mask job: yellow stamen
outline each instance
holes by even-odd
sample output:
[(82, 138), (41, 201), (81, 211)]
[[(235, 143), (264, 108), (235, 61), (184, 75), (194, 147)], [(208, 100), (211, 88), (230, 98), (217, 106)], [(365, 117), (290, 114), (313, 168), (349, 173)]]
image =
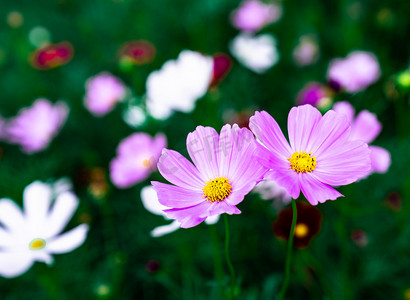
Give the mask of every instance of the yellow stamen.
[(316, 167), (316, 158), (311, 156), (311, 153), (307, 153), (306, 151), (299, 151), (294, 153), (293, 153), (291, 157), (287, 159), (289, 161), (291, 165), (291, 169), (295, 170), (297, 173), (301, 173), (312, 172)]
[(46, 241), (42, 239), (38, 238), (37, 238), (35, 239), (34, 239), (30, 242), (29, 247), (32, 250), (39, 250), (45, 247), (46, 243)]
[(232, 188), (231, 182), (225, 177), (221, 176), (223, 177), (218, 177), (209, 181), (205, 183), (205, 187), (203, 189), (204, 195), (202, 196), (212, 203), (216, 201), (219, 202), (225, 199), (231, 194)]
[(306, 224), (302, 223), (298, 223), (295, 228), (295, 232), (294, 235), (299, 238), (303, 238), (307, 236), (309, 232), (309, 228)]

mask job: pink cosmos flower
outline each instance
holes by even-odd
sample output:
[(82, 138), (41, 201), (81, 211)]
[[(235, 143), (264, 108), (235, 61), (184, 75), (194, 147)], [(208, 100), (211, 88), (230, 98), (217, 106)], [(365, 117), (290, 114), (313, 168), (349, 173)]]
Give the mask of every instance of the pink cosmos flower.
[(357, 180), (366, 174), (370, 168), (370, 159), (367, 144), (360, 140), (350, 141), (350, 125), (346, 117), (331, 110), (322, 116), (318, 110), (310, 105), (305, 105), (291, 108), (288, 118), (288, 129), (290, 145), (285, 138), (276, 121), (265, 111), (255, 113), (250, 120), (250, 127), (260, 142), (257, 153), (258, 159), (263, 165), (271, 170), (266, 173), (265, 179), (275, 181), (280, 185), (286, 188), (292, 198), (297, 199), (301, 191), (309, 202), (313, 205), (344, 196), (330, 186), (337, 186), (349, 184)]
[(309, 35), (304, 35), (300, 37), (298, 45), (294, 49), (292, 54), (294, 61), (297, 65), (301, 67), (310, 65), (316, 63), (319, 58), (319, 47), (317, 41), (313, 36)]
[[(350, 140), (361, 140), (370, 144), (379, 134), (382, 128), (382, 124), (378, 120), (376, 115), (366, 110), (362, 111), (354, 119), (355, 111), (352, 105), (349, 102), (343, 101), (335, 104), (333, 108), (337, 113), (345, 114), (351, 124), (352, 130)], [(374, 172), (381, 173), (387, 172), (391, 163), (390, 153), (383, 148), (375, 146), (369, 146), (370, 152), (371, 168), (368, 173), (362, 177), (366, 177)]]
[(330, 81), (344, 88), (347, 92), (354, 93), (365, 89), (370, 85), (378, 80), (381, 73), (379, 64), (377, 58), (372, 53), (361, 51), (356, 51), (351, 53), (344, 59), (335, 59), (330, 62), (328, 73), (328, 77)]
[(110, 174), (112, 182), (119, 188), (127, 188), (146, 179), (154, 170), (158, 159), (161, 154), (161, 150), (166, 146), (166, 137), (162, 134), (158, 134), (153, 138), (145, 133), (135, 133), (121, 141), (117, 149), (117, 156), (110, 162)]
[(180, 222), (182, 228), (189, 228), (197, 225), (209, 217), (219, 215), (223, 213), (232, 214), (239, 214), (240, 210), (236, 207), (262, 178), (267, 169), (255, 161), (256, 143), (253, 135), (247, 128), (240, 128), (236, 124), (232, 126), (228, 124), (221, 129), (220, 135), (211, 127), (198, 126), (195, 131), (191, 132), (187, 138), (187, 146), (188, 152), (195, 165), (190, 162), (177, 152), (172, 150), (164, 149), (158, 163), (158, 168), (161, 174), (173, 185), (156, 182), (152, 182), (160, 203), (171, 209), (164, 210), (168, 218), (175, 219)]
[(124, 98), (126, 93), (126, 89), (123, 83), (119, 79), (107, 72), (102, 72), (93, 77), (89, 78), (86, 82), (86, 94), (84, 100), (84, 104), (87, 109), (94, 115), (98, 117), (103, 116), (112, 111), (116, 104)]
[(20, 110), (17, 116), (7, 121), (4, 129), (7, 142), (20, 145), (23, 152), (29, 154), (41, 151), (48, 147), (51, 141), (57, 134), (65, 122), (69, 111), (69, 109), (65, 102), (60, 101), (55, 104), (52, 103), (46, 99), (37, 99), (31, 107), (27, 107)]
[(249, 1), (244, 1), (238, 9), (232, 12), (231, 19), (233, 26), (243, 31), (255, 32), (259, 30), (263, 27), (276, 21), (279, 20), (282, 14), (282, 7), (278, 4), (274, 3), (268, 4), (255, 0), (247, 0)]

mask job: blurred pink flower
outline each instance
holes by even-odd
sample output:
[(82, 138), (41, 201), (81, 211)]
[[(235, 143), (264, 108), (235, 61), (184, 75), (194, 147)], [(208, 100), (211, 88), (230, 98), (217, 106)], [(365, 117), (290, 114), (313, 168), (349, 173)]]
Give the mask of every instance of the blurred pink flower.
[(359, 51), (351, 52), (345, 59), (338, 58), (331, 61), (328, 70), (328, 77), (331, 82), (344, 88), (347, 92), (354, 93), (365, 89), (370, 85), (378, 80), (381, 74), (380, 67), (376, 56), (369, 52)]
[(275, 3), (266, 4), (260, 1), (254, 0), (249, 0), (242, 2), (240, 7), (232, 12), (231, 17), (231, 21), (234, 27), (242, 31), (255, 32), (259, 31), (263, 27), (267, 25), (275, 22), (281, 18), (282, 14), (282, 8), (279, 4)]
[(110, 162), (110, 174), (113, 184), (120, 188), (127, 188), (146, 179), (152, 172), (156, 168), (156, 164), (163, 148), (166, 147), (166, 137), (162, 134), (158, 134), (153, 138), (145, 133), (135, 133), (120, 142), (117, 149), (117, 156)]
[(306, 85), (299, 93), (295, 102), (299, 105), (310, 104), (313, 106), (320, 108), (330, 108), (332, 101), (333, 93), (331, 89), (325, 85), (320, 83), (312, 82)]
[(37, 99), (31, 107), (27, 107), (20, 110), (17, 116), (7, 121), (4, 129), (6, 141), (13, 144), (19, 144), (21, 147), (23, 152), (29, 154), (41, 151), (48, 147), (52, 139), (56, 136), (66, 120), (69, 112), (69, 109), (65, 102), (61, 101), (54, 104), (46, 99)]
[(126, 89), (123, 83), (119, 79), (107, 72), (102, 72), (90, 78), (86, 82), (86, 94), (84, 98), (84, 104), (87, 109), (94, 115), (99, 117), (105, 115), (111, 111), (115, 107), (116, 103), (120, 101), (124, 98), (126, 93)]
[(319, 58), (319, 49), (318, 44), (315, 38), (309, 35), (305, 35), (299, 38), (299, 44), (294, 48), (293, 53), (293, 58), (295, 62), (298, 66), (307, 66), (315, 63)]
[[(382, 124), (378, 120), (376, 115), (366, 110), (361, 111), (355, 119), (355, 111), (352, 105), (348, 101), (343, 101), (335, 104), (333, 108), (337, 113), (340, 113), (345, 115), (350, 123), (352, 128), (351, 133), (350, 140), (360, 140), (370, 144), (378, 136), (382, 128)], [(389, 169), (391, 162), (390, 153), (386, 149), (376, 146), (369, 146), (371, 163), (371, 168), (368, 173), (364, 174), (362, 178), (366, 177), (374, 172), (381, 173), (385, 173)]]

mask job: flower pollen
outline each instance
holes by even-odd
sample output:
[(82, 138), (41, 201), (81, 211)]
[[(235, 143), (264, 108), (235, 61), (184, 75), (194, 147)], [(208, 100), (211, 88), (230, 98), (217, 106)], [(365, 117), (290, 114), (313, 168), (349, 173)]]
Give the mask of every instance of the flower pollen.
[(296, 225), (295, 230), (295, 234), (294, 232), (295, 237), (299, 238), (303, 238), (307, 236), (309, 232), (309, 228), (306, 224), (302, 223), (300, 223)]
[(298, 173), (302, 173), (311, 172), (315, 170), (316, 166), (316, 158), (311, 156), (311, 153), (307, 153), (306, 151), (300, 151), (293, 153), (291, 157), (287, 159), (290, 162), (291, 166), (290, 168), (294, 170)]
[(231, 194), (232, 188), (231, 182), (225, 177), (221, 176), (223, 177), (217, 177), (214, 179), (207, 181), (203, 189), (204, 195), (202, 196), (212, 203), (216, 201), (219, 202), (225, 199)]
[(46, 241), (42, 239), (38, 238), (37, 238), (35, 239), (34, 239), (30, 242), (29, 247), (32, 250), (39, 250), (44, 248), (46, 244)]

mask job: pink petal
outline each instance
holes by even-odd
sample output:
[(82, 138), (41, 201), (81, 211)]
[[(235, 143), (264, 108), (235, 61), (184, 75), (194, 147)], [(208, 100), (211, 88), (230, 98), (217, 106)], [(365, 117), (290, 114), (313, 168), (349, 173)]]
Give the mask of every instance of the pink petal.
[(169, 208), (183, 208), (190, 207), (199, 204), (207, 200), (202, 196), (204, 195), (202, 191), (195, 191), (176, 186), (153, 181), (152, 184), (154, 189), (157, 193), (159, 203)]
[(217, 177), (219, 174), (217, 158), (217, 154), (219, 143), (219, 137), (217, 132), (213, 128), (209, 127), (198, 126), (195, 131), (189, 133), (186, 142), (189, 155), (197, 168), (204, 177), (209, 180), (209, 179)]
[(245, 128), (239, 128), (236, 124), (231, 128), (229, 123), (222, 128), (219, 140), (218, 156), (219, 170), (219, 175), (227, 177), (235, 187), (235, 189), (241, 189), (251, 183), (254, 185), (258, 182), (263, 179), (263, 176), (267, 169), (257, 162), (255, 162), (256, 146), (255, 138), (251, 131)]
[(277, 156), (277, 154), (270, 151), (262, 146), (258, 146), (257, 156), (258, 160), (266, 167), (272, 169), (266, 173), (264, 178), (268, 180), (272, 180), (278, 182), (276, 183), (286, 189), (293, 199), (297, 199), (299, 196), (300, 190), (298, 178), (297, 173), (293, 170), (290, 169), (290, 163), (282, 158)]
[(371, 151), (370, 156), (371, 160), (372, 170), (374, 172), (381, 173), (385, 173), (389, 169), (391, 162), (391, 157), (389, 152), (385, 149), (380, 147), (374, 146), (368, 146)]
[(178, 186), (188, 189), (199, 191), (203, 189), (206, 180), (200, 177), (201, 175), (199, 171), (184, 157), (176, 151), (165, 149), (163, 149), (161, 157), (160, 157), (157, 165), (158, 169), (162, 176), (170, 182)]
[(372, 142), (379, 134), (382, 128), (381, 124), (378, 120), (376, 115), (365, 110), (359, 113), (356, 119), (352, 125), (352, 130), (350, 140), (361, 140), (367, 143)]
[(255, 112), (255, 115), (250, 118), (250, 122), (249, 126), (259, 141), (264, 145), (270, 150), (276, 152), (281, 157), (285, 159), (289, 158), (293, 152), (285, 138), (278, 124), (265, 110), (261, 112)]
[(346, 142), (349, 137), (350, 133), (350, 125), (348, 121), (346, 116), (339, 114), (332, 110), (330, 110), (325, 114), (314, 129), (311, 135), (311, 141), (309, 142), (309, 146), (305, 151), (313, 153), (311, 154), (317, 158), (323, 153), (325, 153), (333, 147)]
[(127, 188), (132, 186), (146, 179), (152, 172), (152, 168), (142, 166), (135, 158), (127, 156), (120, 156), (113, 159), (110, 164), (110, 177), (115, 186), (119, 188)]
[(370, 159), (369, 154), (370, 152), (367, 145), (361, 141), (357, 140), (355, 141), (347, 142), (334, 148), (320, 156), (317, 157), (317, 165), (313, 173), (321, 182), (331, 185), (344, 185), (349, 184), (367, 175), (370, 170)]
[(345, 115), (350, 123), (352, 123), (354, 119), (355, 111), (353, 107), (349, 102), (345, 101), (341, 101), (334, 104), (333, 109), (336, 112)]
[(230, 215), (235, 214), (239, 214), (242, 212), (234, 205), (232, 205), (226, 201), (222, 201), (218, 202), (213, 202), (209, 208), (208, 213), (209, 216), (214, 216), (226, 213)]
[(167, 217), (171, 219), (175, 219), (181, 223), (181, 228), (188, 228), (193, 227), (197, 225), (203, 221), (208, 217), (208, 210), (210, 206), (210, 203), (206, 201), (194, 206), (183, 208), (176, 208), (165, 210)]
[(316, 205), (320, 202), (321, 204), (327, 200), (334, 200), (344, 195), (341, 194), (333, 188), (326, 184), (321, 182), (314, 176), (310, 173), (300, 173), (299, 176), (300, 186), (303, 193), (306, 198), (312, 205)]
[(322, 116), (319, 110), (310, 105), (302, 105), (304, 106), (293, 107), (290, 112), (288, 118), (288, 131), (290, 143), (292, 148), (294, 152), (299, 151), (307, 151), (309, 143), (313, 130), (318, 122), (321, 120)]

